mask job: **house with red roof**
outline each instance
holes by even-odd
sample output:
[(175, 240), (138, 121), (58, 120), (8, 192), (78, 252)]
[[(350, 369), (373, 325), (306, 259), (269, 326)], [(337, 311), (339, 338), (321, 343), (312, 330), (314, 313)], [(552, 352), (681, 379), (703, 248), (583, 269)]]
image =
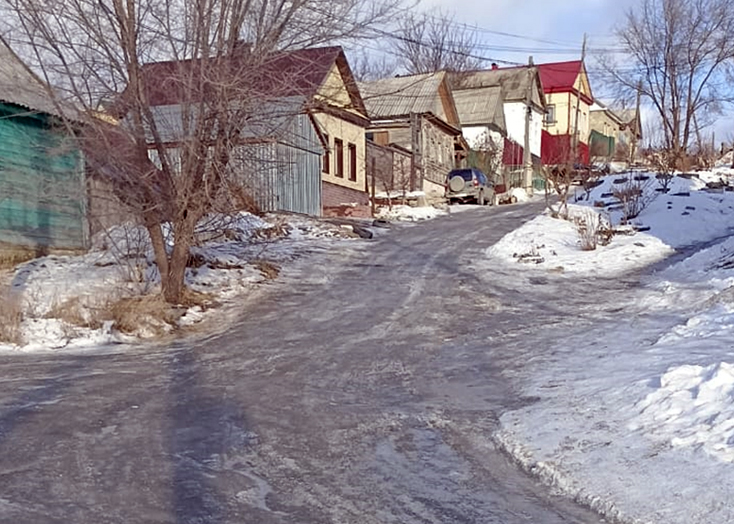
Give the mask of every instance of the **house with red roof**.
[(541, 158), (544, 165), (554, 165), (566, 163), (589, 163), (589, 134), (590, 110), (593, 103), (593, 97), (586, 69), (582, 60), (571, 61), (542, 64), (538, 65), (539, 72), (546, 103), (546, 109), (542, 133)]
[[(163, 142), (170, 151), (185, 143), (191, 128), (187, 123), (187, 118), (205, 118), (208, 111), (230, 111), (245, 123), (230, 154), (232, 168), (239, 171), (242, 186), (263, 210), (284, 210), (312, 214), (328, 214), (347, 207), (355, 214), (369, 214), (365, 172), (365, 130), (369, 122), (365, 107), (343, 50), (336, 46), (277, 52), (263, 56), (252, 56), (247, 46), (243, 45), (234, 53), (213, 61), (187, 60), (149, 63), (144, 66), (142, 80), (147, 99)], [(208, 98), (221, 105), (223, 98), (232, 99), (225, 108), (207, 106)], [(222, 96), (221, 89), (231, 90), (231, 95)], [(157, 154), (151, 139), (151, 158)], [(208, 97), (216, 89), (217, 97)]]

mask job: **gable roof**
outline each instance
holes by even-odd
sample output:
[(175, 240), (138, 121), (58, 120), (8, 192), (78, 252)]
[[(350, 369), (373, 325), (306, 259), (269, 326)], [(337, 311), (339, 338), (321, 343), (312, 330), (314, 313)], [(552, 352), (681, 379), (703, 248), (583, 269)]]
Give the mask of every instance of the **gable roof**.
[[(452, 74), (451, 83), (455, 92), (464, 90), (484, 87), (501, 86), (505, 102), (525, 102), (529, 87), (531, 91), (531, 103), (541, 110), (545, 105), (542, 88), (538, 74), (537, 68), (521, 67), (499, 68)], [(536, 85), (528, 85), (532, 82)]]
[(502, 133), (507, 133), (503, 107), (504, 99), (501, 86), (490, 86), (484, 87), (454, 91), (454, 97), (461, 124), (462, 126), (483, 125), (494, 127), (498, 131)]
[[(577, 94), (585, 101), (590, 104), (594, 102), (589, 88), (589, 93), (583, 92), (583, 84), (586, 80), (586, 72), (583, 61), (579, 60), (560, 62), (542, 64), (538, 65), (542, 85), (545, 94), (567, 92)], [(581, 76), (582, 88), (580, 93), (576, 86)]]
[(580, 60), (572, 61), (541, 64), (538, 67), (540, 72), (541, 80), (545, 92), (560, 92), (574, 90), (578, 76), (581, 72), (582, 63)]
[(269, 100), (292, 97), (302, 97), (307, 100), (312, 100), (327, 78), (333, 67), (336, 66), (345, 84), (353, 109), (366, 116), (366, 110), (342, 47), (337, 46), (276, 52), (256, 61), (252, 60), (244, 51), (222, 58), (218, 69), (207, 63), (209, 77), (216, 71), (216, 78), (207, 78), (192, 87), (183, 84), (197, 77), (203, 65), (202, 59), (148, 63), (143, 66), (143, 83), (150, 106), (162, 106), (201, 101), (209, 90), (223, 79), (259, 99)]
[(643, 139), (643, 133), (641, 123), (641, 116), (636, 109), (617, 109), (615, 112), (626, 126), (634, 133), (638, 140)]
[(384, 119), (407, 116), (411, 113), (431, 113), (451, 125), (459, 127), (460, 123), (454, 100), (447, 79), (445, 71), (389, 78), (359, 84), (359, 88), (363, 96), (369, 116), (374, 119)]
[(34, 112), (38, 112), (56, 116), (62, 116), (51, 95), (49, 89), (42, 80), (28, 68), (2, 38), (0, 38), (0, 102), (16, 105)]
[(614, 111), (608, 107), (598, 100), (595, 100), (591, 106), (589, 110), (592, 116), (595, 113), (604, 113), (608, 115), (608, 117), (618, 124), (621, 125), (625, 123), (619, 115)]

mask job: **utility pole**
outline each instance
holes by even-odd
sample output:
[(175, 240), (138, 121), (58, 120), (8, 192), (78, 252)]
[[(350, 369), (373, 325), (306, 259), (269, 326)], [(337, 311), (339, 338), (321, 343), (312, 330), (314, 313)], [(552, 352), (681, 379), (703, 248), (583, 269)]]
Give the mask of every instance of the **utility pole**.
[(527, 87), (525, 101), (526, 110), (525, 111), (525, 124), (523, 161), (524, 167), (523, 171), (524, 185), (526, 191), (532, 195), (533, 189), (533, 174), (532, 159), (530, 147), (530, 128), (532, 113), (532, 89), (535, 84), (534, 67), (534, 63), (531, 55), (528, 61), (527, 76)]
[(636, 107), (634, 117), (634, 124), (632, 140), (630, 146), (630, 152), (629, 165), (633, 164), (637, 154), (638, 138), (640, 134), (641, 119), (640, 118), (642, 84), (642, 79), (638, 80), (636, 102)]
[[(582, 82), (579, 86), (577, 97), (574, 128), (573, 143), (573, 162), (575, 163), (578, 158), (578, 147), (580, 139), (580, 135), (578, 127), (579, 125), (579, 119), (581, 99), (581, 92)], [(586, 33), (584, 33), (582, 46), (581, 59), (582, 69), (583, 67), (586, 53), (587, 37)]]

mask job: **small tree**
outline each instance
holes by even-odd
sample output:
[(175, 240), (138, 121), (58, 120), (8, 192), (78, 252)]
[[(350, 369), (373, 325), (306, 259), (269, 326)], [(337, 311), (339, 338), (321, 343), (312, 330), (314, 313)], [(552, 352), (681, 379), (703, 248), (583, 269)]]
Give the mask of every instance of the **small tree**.
[[(568, 219), (568, 199), (571, 186), (575, 180), (577, 175), (574, 164), (574, 151), (570, 140), (566, 141), (558, 142), (548, 165), (543, 166), (542, 171), (545, 181), (545, 198), (546, 206), (554, 217), (559, 217), (564, 219)], [(555, 202), (551, 195), (555, 193), (557, 199)]]
[(403, 17), (398, 24), (398, 29), (393, 36), (394, 52), (398, 59), (398, 63), (410, 74), (427, 73), (444, 70), (458, 72), (476, 69), (482, 64), (477, 57), (477, 38), (475, 33), (456, 24), (452, 18), (440, 11), (432, 13), (410, 13)]
[(568, 219), (568, 201), (570, 189), (574, 179), (574, 173), (573, 166), (565, 165), (555, 165), (551, 166), (544, 166), (542, 170), (545, 181), (545, 203), (552, 216), (558, 218)]
[(500, 143), (494, 139), (488, 131), (485, 131), (475, 142), (471, 144), (472, 146), (469, 158), (471, 164), (479, 169), (489, 176), (495, 178), (499, 175), (503, 184), (505, 181), (502, 171), (502, 147)]

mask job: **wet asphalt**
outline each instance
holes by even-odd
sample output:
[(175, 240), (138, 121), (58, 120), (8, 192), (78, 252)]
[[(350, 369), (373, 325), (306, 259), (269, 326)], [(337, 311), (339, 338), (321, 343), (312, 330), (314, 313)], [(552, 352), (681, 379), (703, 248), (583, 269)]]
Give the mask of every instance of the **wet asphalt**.
[(583, 309), (584, 303), (557, 305), (555, 291), (536, 281), (529, 289), (500, 272), (474, 267), (489, 246), (543, 209), (540, 203), (472, 210), (413, 225), (396, 225), (370, 241), (336, 241), (300, 258), (276, 280), (245, 298), (233, 323), (215, 333), (157, 345), (108, 347), (80, 353), (7, 354), (0, 356), (0, 523), (251, 524), (602, 523), (591, 511), (555, 495), (516, 468), (493, 444), (500, 414), (537, 400), (524, 397), (513, 378), (527, 359), (543, 352), (543, 342), (566, 331), (564, 308)]

